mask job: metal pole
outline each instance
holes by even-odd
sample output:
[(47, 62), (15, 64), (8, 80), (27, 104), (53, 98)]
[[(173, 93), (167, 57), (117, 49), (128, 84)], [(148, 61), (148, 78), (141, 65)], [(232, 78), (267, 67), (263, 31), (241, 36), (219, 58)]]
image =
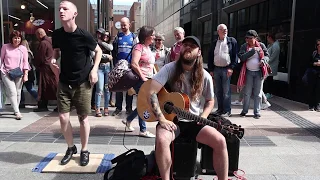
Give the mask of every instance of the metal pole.
[(101, 11), (100, 4), (100, 0), (97, 0), (97, 28), (99, 28), (101, 24), (100, 23), (100, 15)]
[(3, 5), (1, 0), (0, 2), (0, 11), (1, 15), (0, 13), (1, 18), (0, 22), (1, 20), (1, 47), (4, 43), (4, 35), (3, 20)]
[(291, 67), (293, 46), (294, 34), (295, 21), (296, 5), (296, 0), (293, 0), (292, 9), (292, 13), (290, 29), (290, 43), (289, 50), (288, 55), (289, 53), (288, 71), (288, 82), (287, 80), (288, 84), (290, 81)]

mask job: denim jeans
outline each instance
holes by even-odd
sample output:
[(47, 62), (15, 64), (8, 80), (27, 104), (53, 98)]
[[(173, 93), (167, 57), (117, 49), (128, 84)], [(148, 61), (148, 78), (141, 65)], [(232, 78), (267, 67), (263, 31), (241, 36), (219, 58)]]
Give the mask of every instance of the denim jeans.
[[(116, 109), (117, 109), (121, 111), (122, 109), (123, 96), (123, 92), (116, 92), (116, 105), (115, 103)], [(132, 110), (132, 108), (133, 96), (129, 96), (127, 92), (126, 95), (126, 110)]]
[(109, 104), (110, 93), (107, 84), (108, 86), (108, 74), (110, 71), (110, 64), (100, 64), (98, 71), (98, 81), (96, 84), (95, 100), (95, 104), (97, 109), (100, 108), (101, 100), (102, 93), (105, 93), (103, 94), (104, 98), (104, 107), (105, 109), (108, 108)]
[(244, 100), (242, 113), (247, 114), (248, 112), (249, 107), (250, 103), (250, 98), (253, 93), (254, 107), (254, 115), (258, 115), (260, 112), (260, 105), (262, 96), (262, 92), (261, 87), (263, 83), (263, 80), (261, 71), (253, 71), (247, 70), (246, 73), (246, 80), (244, 90), (243, 92)]
[[(126, 120), (127, 118), (127, 122), (131, 123), (132, 122), (134, 118), (138, 116), (138, 117), (139, 121), (140, 132), (145, 132), (146, 130), (146, 124), (144, 120), (141, 120), (143, 119), (139, 117), (138, 115), (137, 108), (135, 108), (133, 112), (128, 116), (127, 116)], [(141, 85), (145, 82), (141, 81), (138, 83), (133, 87), (136, 92), (137, 93), (138, 93), (141, 86)]]
[[(38, 95), (37, 91), (33, 88), (33, 82), (29, 81), (26, 81), (24, 84), (24, 85), (31, 96), (36, 100), (38, 96)], [(21, 99), (20, 104), (25, 104), (25, 98), (23, 90), (23, 87), (21, 90)]]
[(230, 81), (231, 77), (227, 77), (227, 68), (225, 67), (215, 67), (214, 70), (214, 84), (215, 84), (214, 88), (218, 103), (218, 111), (222, 112), (223, 113), (231, 112), (231, 98)]

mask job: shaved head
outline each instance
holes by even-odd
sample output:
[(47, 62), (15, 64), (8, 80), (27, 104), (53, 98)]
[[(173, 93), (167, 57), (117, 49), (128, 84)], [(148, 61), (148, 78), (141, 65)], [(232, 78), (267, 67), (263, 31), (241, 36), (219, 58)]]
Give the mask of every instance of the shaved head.
[(60, 4), (64, 3), (68, 3), (70, 6), (74, 11), (75, 12), (77, 12), (77, 8), (75, 4), (69, 1), (61, 1), (62, 2)]
[(35, 33), (38, 40), (40, 40), (47, 35), (46, 34), (46, 33), (44, 29), (42, 28), (38, 28)]
[(46, 34), (45, 30), (42, 28), (38, 28), (36, 31), (37, 34)]
[(129, 18), (125, 17), (123, 17), (123, 19), (122, 17), (120, 21), (121, 25), (121, 29), (123, 33), (129, 34), (130, 32), (129, 27), (130, 29), (130, 22)]
[(130, 22), (129, 18), (125, 17), (123, 17), (123, 19), (122, 17), (120, 21), (124, 23), (130, 23)]

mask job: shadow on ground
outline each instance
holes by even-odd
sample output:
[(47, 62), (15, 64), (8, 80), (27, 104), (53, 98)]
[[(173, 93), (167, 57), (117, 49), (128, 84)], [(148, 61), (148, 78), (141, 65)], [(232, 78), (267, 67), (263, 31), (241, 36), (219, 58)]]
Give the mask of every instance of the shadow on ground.
[(44, 157), (28, 153), (13, 151), (9, 152), (0, 152), (0, 161), (5, 162), (16, 164), (20, 164), (19, 165), (23, 164), (36, 163), (41, 161)]

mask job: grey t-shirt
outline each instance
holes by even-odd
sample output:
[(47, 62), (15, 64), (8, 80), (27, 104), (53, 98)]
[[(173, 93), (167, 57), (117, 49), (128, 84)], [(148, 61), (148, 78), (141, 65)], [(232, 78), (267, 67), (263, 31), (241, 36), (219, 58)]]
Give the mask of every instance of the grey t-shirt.
[[(173, 78), (176, 67), (176, 62), (178, 61), (174, 61), (162, 67), (158, 73), (153, 77), (153, 79), (160, 83), (163, 86)], [(205, 99), (206, 100), (210, 100), (214, 98), (214, 93), (212, 77), (210, 75), (204, 68), (203, 70), (204, 74), (202, 95)], [(184, 75), (185, 77), (183, 82), (182, 83), (182, 88), (172, 87), (170, 88), (176, 89), (180, 89), (180, 93), (184, 93), (191, 97), (191, 88), (190, 84), (191, 72), (184, 71)], [(191, 99), (190, 98), (191, 103), (189, 111), (194, 114), (196, 115), (200, 115), (201, 104), (200, 100), (202, 99), (198, 98), (197, 100), (191, 101)]]

